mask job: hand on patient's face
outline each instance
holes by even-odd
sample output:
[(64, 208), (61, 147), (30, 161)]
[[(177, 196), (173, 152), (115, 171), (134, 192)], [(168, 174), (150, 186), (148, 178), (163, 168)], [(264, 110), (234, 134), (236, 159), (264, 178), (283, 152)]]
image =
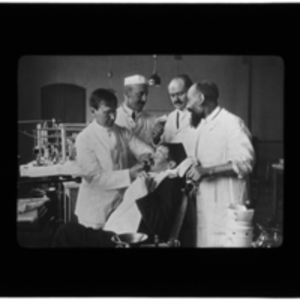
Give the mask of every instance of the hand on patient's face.
[(140, 155), (138, 160), (140, 161), (138, 162), (142, 162), (149, 161), (152, 157), (152, 153), (142, 153), (144, 154)]
[(162, 134), (163, 134), (164, 130), (164, 123), (160, 122), (158, 122), (154, 127), (152, 131), (152, 139), (155, 141), (159, 141)]
[(144, 169), (145, 171), (149, 171), (153, 163), (153, 160), (152, 153), (144, 153), (146, 154), (142, 154), (139, 158), (139, 162), (140, 162), (144, 165)]
[(131, 180), (132, 181), (136, 179), (140, 172), (144, 171), (144, 164), (142, 163), (138, 163), (129, 169), (129, 173)]

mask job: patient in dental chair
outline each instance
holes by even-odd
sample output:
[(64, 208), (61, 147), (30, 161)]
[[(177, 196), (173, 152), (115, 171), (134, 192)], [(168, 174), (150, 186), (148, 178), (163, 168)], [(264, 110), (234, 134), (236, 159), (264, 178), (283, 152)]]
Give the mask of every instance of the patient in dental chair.
[[(185, 172), (189, 165), (183, 163), (187, 157), (183, 145), (180, 143), (176, 144), (166, 143), (158, 146), (153, 158), (153, 163), (148, 174), (144, 173), (132, 183), (126, 192), (122, 203), (111, 215), (104, 226), (104, 230), (109, 230), (117, 233), (134, 232), (142, 232), (151, 235), (158, 235), (161, 240), (168, 240), (183, 196), (182, 190), (185, 185)], [(192, 247), (194, 242), (195, 230), (195, 206), (193, 200), (189, 199), (187, 209), (178, 239), (183, 247)]]
[[(80, 224), (65, 224), (54, 240), (54, 247), (65, 247), (74, 245), (81, 247), (112, 247), (111, 236), (115, 233), (141, 232), (152, 236), (157, 235), (161, 241), (167, 241), (169, 237), (176, 218), (183, 195), (182, 189), (185, 187), (185, 173), (189, 165), (183, 145), (180, 143), (176, 144), (164, 143), (157, 147), (149, 172), (144, 172), (129, 186), (124, 195), (123, 201), (119, 206), (109, 217), (103, 229), (96, 230), (84, 227)], [(189, 199), (186, 211), (178, 238), (182, 247), (194, 247), (195, 243), (195, 232), (196, 228), (195, 213), (196, 209), (194, 199)]]

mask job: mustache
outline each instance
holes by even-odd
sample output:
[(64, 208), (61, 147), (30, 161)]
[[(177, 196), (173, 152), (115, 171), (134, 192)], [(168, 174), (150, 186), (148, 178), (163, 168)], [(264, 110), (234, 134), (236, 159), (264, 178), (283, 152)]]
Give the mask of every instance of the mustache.
[(182, 104), (183, 102), (178, 100), (173, 103), (175, 104)]

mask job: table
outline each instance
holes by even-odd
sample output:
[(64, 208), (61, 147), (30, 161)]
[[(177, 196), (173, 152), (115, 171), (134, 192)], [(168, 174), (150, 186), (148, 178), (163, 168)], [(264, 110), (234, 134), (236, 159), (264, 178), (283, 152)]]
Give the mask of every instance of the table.
[(272, 197), (273, 201), (272, 210), (273, 215), (277, 220), (278, 216), (278, 203), (279, 199), (278, 195), (279, 183), (279, 176), (283, 176), (284, 170), (284, 165), (282, 164), (273, 164), (272, 167)]
[(76, 162), (74, 161), (67, 161), (62, 164), (49, 165), (45, 166), (36, 166), (33, 164), (34, 162), (29, 163), (25, 165), (21, 165), (19, 169), (20, 171), (20, 177), (25, 177), (36, 178), (40, 177), (57, 176), (70, 176), (79, 177), (81, 176), (81, 172), (80, 168)]

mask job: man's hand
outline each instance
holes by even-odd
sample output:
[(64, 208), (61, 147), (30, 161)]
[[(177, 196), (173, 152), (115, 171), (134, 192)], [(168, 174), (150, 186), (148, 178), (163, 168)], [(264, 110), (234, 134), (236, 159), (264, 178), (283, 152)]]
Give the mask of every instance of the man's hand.
[(204, 178), (209, 176), (210, 174), (210, 168), (205, 168), (199, 165), (195, 165), (191, 167), (186, 174), (188, 179), (189, 177), (192, 181), (197, 182), (201, 181)]
[(144, 164), (142, 163), (138, 163), (129, 169), (129, 173), (131, 181), (135, 180), (141, 171), (142, 172), (144, 169)]
[(143, 153), (143, 154), (139, 156), (138, 161), (141, 162), (149, 162), (152, 158), (153, 154), (152, 156), (152, 153)]
[(165, 123), (163, 122), (159, 122), (157, 123), (156, 123), (152, 131), (152, 139), (154, 144), (156, 144), (160, 141), (161, 135), (162, 135), (164, 131), (164, 127)]
[(145, 153), (140, 156), (138, 160), (140, 160), (138, 161), (144, 165), (144, 169), (145, 171), (149, 171), (151, 167), (153, 161), (153, 157), (152, 153)]

